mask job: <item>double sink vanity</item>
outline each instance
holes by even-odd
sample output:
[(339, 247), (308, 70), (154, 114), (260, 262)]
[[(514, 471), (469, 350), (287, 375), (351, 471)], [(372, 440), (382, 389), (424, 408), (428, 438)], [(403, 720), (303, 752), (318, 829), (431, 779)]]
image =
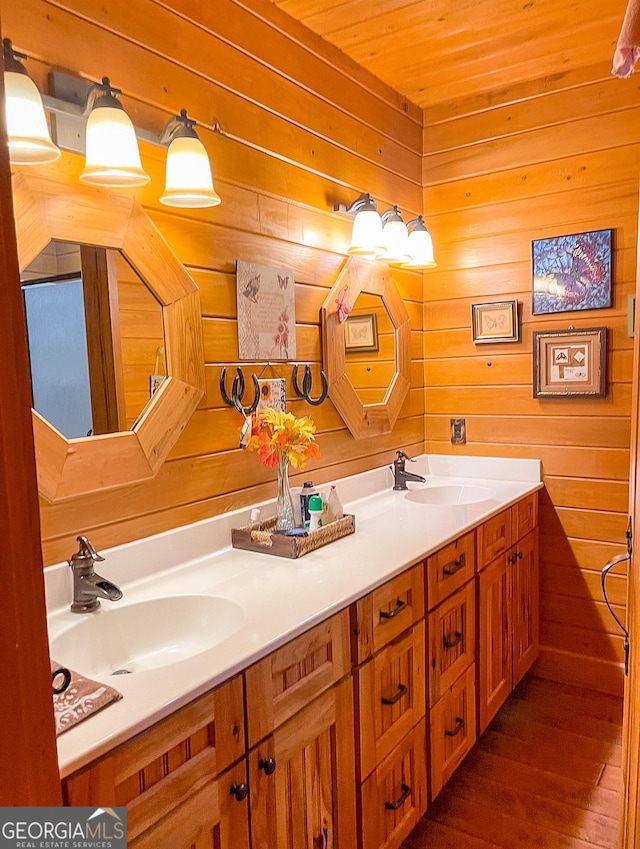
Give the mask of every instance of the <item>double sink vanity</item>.
[[(129, 846), (152, 849), (261, 849), (317, 847), (376, 849), (399, 846), (536, 657), (538, 640), (537, 490), (541, 488), (539, 461), (423, 455), (410, 468), (427, 479), (403, 492), (392, 491), (393, 475), (388, 466), (337, 481), (345, 509), (356, 516), (356, 533), (294, 560), (230, 548), (231, 528), (246, 524), (249, 508), (111, 549), (99, 571), (124, 590), (124, 599), (87, 615), (70, 613), (71, 576), (67, 563), (45, 571), (51, 659), (121, 691), (123, 698), (58, 737), (58, 750), (65, 802), (74, 805), (127, 806)], [(261, 506), (263, 517), (274, 511), (270, 502)]]

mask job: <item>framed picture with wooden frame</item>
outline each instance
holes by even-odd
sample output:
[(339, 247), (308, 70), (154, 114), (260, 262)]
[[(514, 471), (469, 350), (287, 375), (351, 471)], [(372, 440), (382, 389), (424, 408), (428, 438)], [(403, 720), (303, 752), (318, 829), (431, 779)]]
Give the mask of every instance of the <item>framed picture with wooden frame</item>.
[(473, 342), (477, 344), (484, 343), (519, 341), (518, 306), (517, 300), (477, 304), (471, 304)]
[(368, 314), (349, 315), (346, 320), (345, 327), (345, 351), (354, 353), (357, 352), (377, 352), (379, 348), (377, 325), (377, 317), (375, 313), (366, 313)]
[(576, 330), (572, 328), (562, 331), (533, 331), (533, 398), (570, 397), (604, 397), (606, 393), (606, 327)]

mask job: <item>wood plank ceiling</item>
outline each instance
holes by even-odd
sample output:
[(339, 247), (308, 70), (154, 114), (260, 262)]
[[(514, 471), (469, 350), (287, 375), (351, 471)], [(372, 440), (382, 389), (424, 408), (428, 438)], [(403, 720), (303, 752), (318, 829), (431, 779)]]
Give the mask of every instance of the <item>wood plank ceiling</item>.
[(282, 10), (331, 43), (415, 104), (423, 108), (507, 88), (517, 82), (560, 76), (570, 69), (601, 64), (610, 66), (628, 0), (271, 0)]

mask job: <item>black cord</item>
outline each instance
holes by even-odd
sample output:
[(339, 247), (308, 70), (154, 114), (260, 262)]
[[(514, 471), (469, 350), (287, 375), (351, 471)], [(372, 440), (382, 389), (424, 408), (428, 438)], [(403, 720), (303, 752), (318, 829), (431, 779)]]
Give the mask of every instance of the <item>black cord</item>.
[(629, 633), (627, 629), (621, 622), (609, 602), (606, 590), (606, 579), (612, 569), (620, 563), (630, 559), (630, 553), (625, 553), (615, 557), (601, 570), (601, 585), (603, 597), (606, 605), (611, 615), (622, 631), (624, 635), (624, 657), (625, 675), (628, 674), (629, 646)]

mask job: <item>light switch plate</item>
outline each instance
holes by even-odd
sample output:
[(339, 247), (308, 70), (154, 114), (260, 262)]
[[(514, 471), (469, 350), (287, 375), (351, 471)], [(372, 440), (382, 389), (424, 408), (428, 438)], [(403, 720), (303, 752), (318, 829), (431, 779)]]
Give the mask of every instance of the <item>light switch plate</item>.
[(466, 420), (463, 418), (450, 419), (451, 441), (451, 445), (457, 445), (466, 444)]

